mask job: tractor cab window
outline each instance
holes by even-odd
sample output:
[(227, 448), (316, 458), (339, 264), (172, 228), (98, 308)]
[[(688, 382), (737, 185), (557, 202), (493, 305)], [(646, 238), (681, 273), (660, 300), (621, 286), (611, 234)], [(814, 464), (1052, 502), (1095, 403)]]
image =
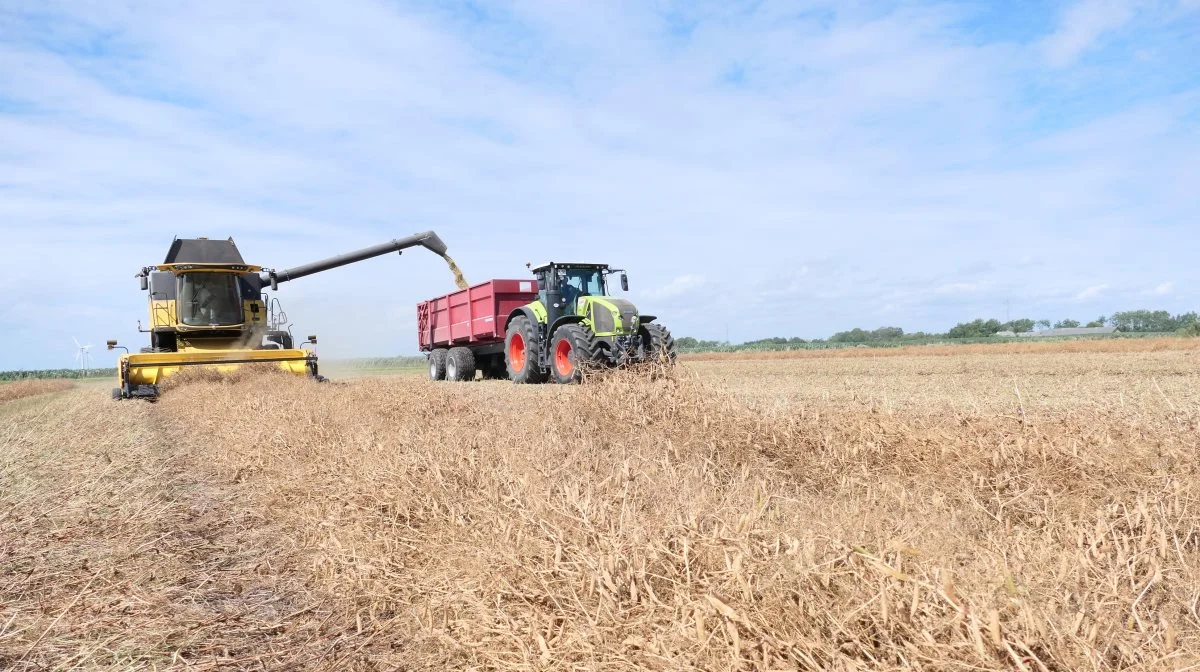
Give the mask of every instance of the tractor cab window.
[(560, 272), (560, 277), (562, 281), (562, 291), (568, 314), (573, 313), (577, 305), (578, 298), (582, 296), (604, 296), (603, 276), (599, 270), (585, 269), (565, 269)]
[(243, 306), (235, 275), (226, 273), (204, 272), (185, 273), (179, 277), (178, 308), (180, 322), (185, 325), (195, 326), (240, 325), (243, 321)]

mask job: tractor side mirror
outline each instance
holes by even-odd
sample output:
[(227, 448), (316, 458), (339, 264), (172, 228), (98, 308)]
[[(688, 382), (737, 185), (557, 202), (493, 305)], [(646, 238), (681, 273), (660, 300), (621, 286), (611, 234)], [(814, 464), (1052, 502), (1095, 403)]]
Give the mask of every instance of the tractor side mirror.
[(139, 279), (140, 289), (144, 291), (148, 290), (148, 276), (144, 273), (139, 275)]
[(622, 290), (628, 292), (629, 290), (629, 284), (628, 277), (626, 273), (622, 273), (620, 277)]
[(308, 342), (315, 344), (317, 343), (317, 336), (315, 335), (311, 335), (309, 336), (308, 337)]
[(108, 339), (107, 342), (107, 349), (112, 350), (117, 347), (118, 341), (115, 339)]

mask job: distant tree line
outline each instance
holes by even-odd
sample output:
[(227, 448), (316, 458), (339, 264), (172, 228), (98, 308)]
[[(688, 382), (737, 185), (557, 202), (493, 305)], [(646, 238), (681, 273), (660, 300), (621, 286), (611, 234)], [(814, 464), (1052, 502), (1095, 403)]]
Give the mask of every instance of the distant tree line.
[(87, 371), (75, 368), (67, 369), (34, 370), (24, 371), (0, 371), (0, 382), (5, 382), (30, 379), (70, 379), (116, 377), (117, 373), (117, 368), (97, 369), (91, 369)]
[(1053, 323), (1049, 320), (1020, 319), (1002, 323), (994, 319), (985, 320), (981, 319), (960, 323), (951, 328), (945, 335), (949, 338), (966, 338), (991, 336), (1000, 332), (1029, 333), (1039, 327), (1045, 329), (1053, 328), (1100, 327), (1108, 326), (1127, 333), (1164, 333), (1195, 330), (1200, 321), (1200, 316), (1195, 311), (1173, 315), (1164, 310), (1133, 310), (1117, 312), (1110, 316), (1101, 316), (1085, 324), (1073, 319), (1063, 319)]
[(831, 344), (858, 344), (924, 341), (935, 339), (956, 339), (989, 338), (1001, 332), (1027, 333), (1042, 329), (1111, 326), (1124, 333), (1160, 333), (1181, 332), (1200, 336), (1200, 316), (1195, 311), (1174, 315), (1164, 310), (1133, 310), (1117, 312), (1109, 316), (1102, 316), (1085, 323), (1069, 318), (1057, 320), (1020, 318), (1002, 322), (996, 319), (978, 319), (957, 324), (944, 333), (906, 332), (900, 327), (885, 326), (870, 330), (859, 328), (835, 333), (827, 339), (808, 340), (796, 337), (774, 337), (745, 342), (735, 346), (725, 341), (703, 340), (685, 336), (675, 340), (679, 349), (687, 351), (704, 351), (730, 349), (780, 349)]

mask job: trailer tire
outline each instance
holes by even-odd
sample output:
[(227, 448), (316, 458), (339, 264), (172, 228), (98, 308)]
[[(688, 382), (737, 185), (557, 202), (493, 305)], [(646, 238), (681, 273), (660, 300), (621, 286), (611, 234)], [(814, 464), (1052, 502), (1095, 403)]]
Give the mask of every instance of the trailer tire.
[(471, 381), (475, 378), (476, 366), (474, 353), (467, 347), (454, 347), (449, 350), (446, 360), (446, 371), (445, 375), (447, 380), (459, 382)]
[(504, 357), (509, 379), (517, 384), (534, 384), (546, 382), (546, 372), (542, 370), (538, 362), (541, 347), (539, 335), (534, 324), (525, 315), (518, 315), (511, 320), (506, 332)]
[(673, 365), (676, 361), (677, 355), (675, 341), (669, 330), (665, 327), (656, 323), (650, 323), (642, 326), (639, 332), (642, 343), (642, 361), (668, 365)]
[(440, 381), (446, 379), (447, 365), (447, 355), (448, 353), (446, 349), (436, 349), (431, 351), (428, 357), (429, 365), (429, 376), (432, 381)]

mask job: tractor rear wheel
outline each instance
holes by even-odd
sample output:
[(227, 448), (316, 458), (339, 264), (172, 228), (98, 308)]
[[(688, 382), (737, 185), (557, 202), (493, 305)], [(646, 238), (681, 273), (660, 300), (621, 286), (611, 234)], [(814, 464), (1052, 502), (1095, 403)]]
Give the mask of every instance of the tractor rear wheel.
[(581, 378), (583, 370), (596, 361), (596, 349), (594, 341), (589, 331), (580, 324), (568, 324), (559, 328), (552, 337), (550, 354), (551, 358), (551, 369), (555, 382), (562, 384), (578, 382)]
[(440, 348), (431, 351), (428, 357), (429, 365), (429, 376), (432, 381), (438, 381), (446, 379), (447, 357), (447, 350)]
[(642, 326), (639, 331), (642, 343), (642, 361), (671, 365), (675, 363), (677, 357), (675, 341), (669, 330), (660, 324), (650, 323)]
[(454, 347), (449, 350), (446, 360), (446, 379), (451, 381), (462, 382), (474, 380), (476, 372), (476, 365), (474, 353), (467, 347)]
[(538, 364), (538, 355), (541, 345), (535, 325), (525, 315), (519, 315), (510, 322), (506, 334), (504, 355), (509, 379), (516, 383), (524, 383), (533, 384), (545, 382), (546, 374)]

